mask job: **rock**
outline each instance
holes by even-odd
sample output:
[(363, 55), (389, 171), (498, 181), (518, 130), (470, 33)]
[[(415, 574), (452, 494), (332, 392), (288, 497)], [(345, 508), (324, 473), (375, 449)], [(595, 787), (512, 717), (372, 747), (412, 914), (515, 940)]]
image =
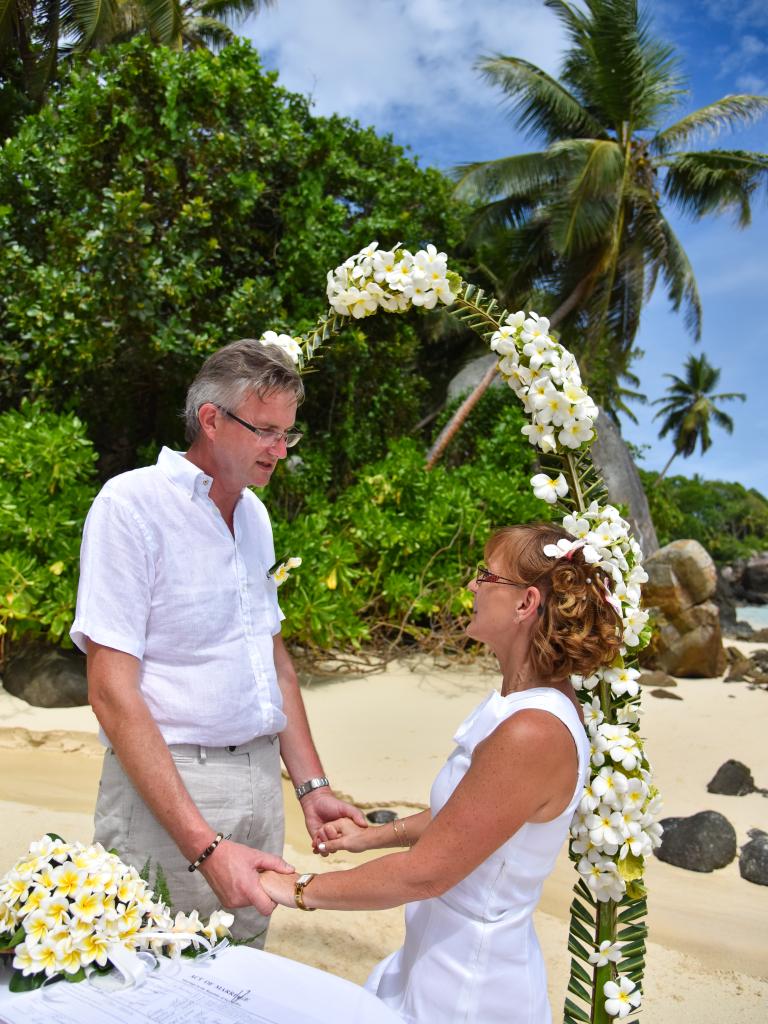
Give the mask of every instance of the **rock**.
[[(740, 660), (744, 660), (744, 656), (739, 648), (732, 646), (724, 647), (724, 651), (727, 663), (730, 665)], [(722, 612), (721, 614), (721, 624), (722, 622)]]
[(763, 628), (759, 630), (753, 630), (750, 635), (750, 639), (754, 642), (762, 643), (764, 642), (768, 642), (768, 628)]
[(768, 603), (768, 551), (749, 558), (741, 575), (740, 586), (743, 593), (749, 603), (762, 604)]
[(641, 655), (641, 664), (645, 667), (660, 670), (675, 676), (714, 677), (722, 674), (726, 667), (718, 607), (711, 599), (716, 590), (717, 575), (714, 563), (704, 548), (695, 540), (679, 540), (659, 550), (643, 564), (650, 578), (643, 588), (643, 603), (646, 608), (652, 609), (657, 630), (651, 645)]
[(398, 818), (397, 812), (385, 809), (378, 809), (366, 813), (366, 818), (373, 824), (385, 824)]
[(758, 649), (750, 653), (750, 660), (763, 672), (768, 671), (768, 650), (764, 649)]
[(671, 699), (679, 701), (683, 700), (683, 697), (666, 689), (657, 688), (650, 691), (650, 695), (658, 698)]
[(768, 885), (768, 835), (753, 828), (749, 833), (753, 838), (741, 848), (739, 859), (739, 870), (742, 878), (753, 883), (761, 885)]
[(675, 687), (678, 685), (676, 680), (671, 676), (666, 673), (659, 671), (650, 671), (648, 672), (642, 672), (637, 681), (640, 685), (648, 687)]
[(3, 675), (3, 686), (8, 692), (34, 706), (41, 707), (67, 707), (88, 705), (86, 670), (86, 658), (79, 652), (37, 644), (26, 646), (7, 661)]
[(601, 408), (596, 425), (597, 436), (591, 448), (591, 453), (596, 467), (604, 479), (610, 501), (615, 504), (625, 504), (628, 508), (628, 520), (646, 558), (658, 551), (659, 546), (645, 493), (635, 464), (614, 420)]
[(742, 796), (757, 791), (750, 768), (737, 760), (730, 759), (721, 765), (707, 786), (707, 792), (724, 795)]
[[(470, 360), (449, 382), (447, 390), (447, 399), (451, 401), (466, 395), (475, 389), (491, 366), (498, 362), (498, 356), (494, 354), (486, 354)], [(497, 374), (491, 386), (504, 386), (503, 378)]]
[(640, 656), (641, 665), (645, 668), (653, 668), (680, 677), (717, 677), (722, 675), (726, 666), (722, 643), (717, 606), (710, 602), (705, 602), (669, 617), (659, 611), (655, 613), (656, 633), (651, 644)]
[(755, 671), (757, 671), (755, 663), (751, 659), (741, 656), (738, 661), (734, 661), (730, 666), (725, 680), (729, 682), (738, 681), (744, 681), (746, 677), (753, 675)]
[(665, 611), (683, 610), (714, 598), (717, 584), (717, 572), (712, 558), (699, 542), (692, 540), (678, 540), (667, 545), (645, 561), (644, 566), (650, 578), (643, 588), (644, 603)]
[(734, 828), (724, 816), (714, 811), (703, 811), (686, 818), (671, 818), (660, 821), (664, 831), (660, 845), (654, 852), (660, 860), (691, 871), (708, 872), (724, 867), (733, 861), (737, 853), (736, 834)]

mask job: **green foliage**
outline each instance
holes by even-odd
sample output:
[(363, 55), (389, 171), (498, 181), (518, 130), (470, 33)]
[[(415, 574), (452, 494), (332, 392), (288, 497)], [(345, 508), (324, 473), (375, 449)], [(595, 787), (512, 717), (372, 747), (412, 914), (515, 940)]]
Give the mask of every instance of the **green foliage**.
[(659, 541), (663, 545), (678, 539), (689, 538), (698, 540), (718, 563), (724, 563), (768, 549), (768, 500), (756, 489), (748, 489), (738, 483), (705, 480), (697, 475), (690, 479), (682, 476), (667, 477), (656, 487), (657, 474), (640, 470), (640, 474)]
[[(220, 55), (155, 48), (138, 40), (73, 66), (67, 85), (0, 152), (0, 401), (13, 405), (23, 393), (79, 415), (88, 425), (105, 476), (136, 465), (136, 454), (157, 442), (182, 445), (181, 409), (187, 385), (205, 357), (227, 341), (276, 328), (296, 333), (308, 329), (326, 306), (325, 273), (370, 240), (458, 247), (462, 209), (451, 197), (450, 183), (435, 170), (422, 170), (391, 141), (342, 118), (313, 118), (305, 99), (279, 88), (247, 43), (229, 45)], [(381, 316), (340, 337), (323, 356), (301, 413), (315, 445), (324, 447), (334, 482), (348, 481), (352, 467), (384, 454), (387, 438), (407, 432), (420, 417), (424, 360), (447, 359), (428, 318)]]
[[(411, 438), (392, 441), (385, 457), (360, 468), (355, 482), (330, 502), (321, 491), (315, 464), (308, 467), (309, 478), (301, 516), (274, 521), (276, 550), (280, 559), (298, 554), (304, 561), (279, 595), (286, 614), (285, 632), (297, 645), (328, 651), (384, 639), (420, 640), (440, 628), (448, 639), (458, 628), (473, 599), (464, 588), (491, 532), (502, 525), (550, 518), (550, 507), (532, 497), (529, 481), (533, 462), (533, 450), (519, 443), (522, 414), (504, 391), (485, 396), (482, 414), (473, 423), (472, 433), (462, 440), (468, 460), (425, 472), (423, 446)], [(293, 474), (294, 499), (300, 490), (304, 476), (303, 467)]]
[(79, 419), (72, 414), (59, 415), (24, 401), (20, 410), (0, 414), (0, 534), (5, 542), (0, 555), (0, 635), (15, 638), (25, 633), (46, 631), (54, 642), (65, 637), (73, 617), (76, 592), (79, 550), (83, 521), (96, 491), (94, 463), (96, 456)]

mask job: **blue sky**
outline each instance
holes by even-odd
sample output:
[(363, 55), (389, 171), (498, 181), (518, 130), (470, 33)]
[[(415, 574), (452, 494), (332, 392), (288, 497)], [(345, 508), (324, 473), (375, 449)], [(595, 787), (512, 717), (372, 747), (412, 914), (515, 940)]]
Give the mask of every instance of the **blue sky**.
[[(566, 41), (557, 18), (538, 0), (489, 0), (471, 5), (455, 0), (378, 0), (374, 6), (351, 0), (278, 0), (277, 5), (248, 20), (239, 30), (259, 47), (266, 66), (279, 71), (282, 85), (311, 97), (317, 114), (339, 113), (390, 134), (424, 164), (448, 170), (456, 164), (528, 151), (538, 146), (515, 131), (499, 101), (500, 93), (484, 84), (472, 67), (478, 56), (499, 53), (524, 57), (556, 75)], [(634, 365), (644, 393), (651, 401), (665, 393), (665, 373), (680, 374), (688, 353), (703, 353), (723, 371), (718, 391), (742, 391), (748, 400), (723, 406), (736, 422), (733, 436), (715, 428), (712, 446), (705, 455), (676, 460), (671, 471), (739, 482), (768, 494), (768, 372), (768, 324), (763, 305), (768, 294), (768, 200), (765, 189), (755, 200), (752, 227), (740, 232), (728, 216), (695, 221), (669, 216), (692, 261), (704, 308), (702, 341), (695, 345), (659, 288), (646, 309), (637, 342), (646, 355)], [(768, 93), (768, 5), (762, 0), (700, 0), (695, 6), (680, 0), (659, 0), (649, 5), (655, 33), (677, 47), (691, 91), (680, 107), (680, 116), (727, 94), (741, 92)], [(641, 465), (660, 470), (673, 450), (669, 439), (658, 440), (653, 406), (634, 406), (639, 425), (624, 421), (624, 435), (635, 444), (649, 446)], [(748, 130), (697, 144), (768, 151), (767, 117)]]

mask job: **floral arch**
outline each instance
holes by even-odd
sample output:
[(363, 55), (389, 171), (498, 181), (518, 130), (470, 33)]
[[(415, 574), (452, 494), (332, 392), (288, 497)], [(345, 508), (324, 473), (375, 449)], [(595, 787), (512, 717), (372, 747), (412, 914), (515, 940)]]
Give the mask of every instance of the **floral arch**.
[(414, 253), (398, 246), (386, 251), (373, 242), (327, 275), (328, 312), (306, 336), (293, 337), (268, 330), (259, 340), (281, 346), (302, 370), (322, 345), (351, 321), (383, 312), (396, 315), (415, 307), (430, 310), (440, 305), (480, 335), (499, 357), (498, 372), (519, 399), (530, 421), (521, 431), (537, 450), (541, 471), (530, 479), (533, 492), (563, 513), (562, 526), (583, 549), (587, 561), (601, 565), (613, 579), (613, 591), (608, 598), (622, 618), (624, 645), (614, 664), (588, 678), (572, 679), (582, 702), (591, 744), (591, 774), (571, 827), (570, 854), (578, 873), (573, 897), (568, 948), (571, 955), (570, 978), (564, 1008), (564, 1024), (601, 1024), (628, 1016), (640, 1007), (645, 955), (646, 891), (643, 882), (644, 860), (660, 842), (659, 801), (639, 731), (640, 701), (636, 655), (651, 639), (647, 613), (640, 608), (641, 584), (647, 580), (640, 547), (619, 511), (607, 502), (607, 490), (589, 455), (598, 410), (582, 381), (576, 358), (549, 333), (549, 321), (535, 313), (508, 312), (449, 269), (446, 256), (431, 245)]

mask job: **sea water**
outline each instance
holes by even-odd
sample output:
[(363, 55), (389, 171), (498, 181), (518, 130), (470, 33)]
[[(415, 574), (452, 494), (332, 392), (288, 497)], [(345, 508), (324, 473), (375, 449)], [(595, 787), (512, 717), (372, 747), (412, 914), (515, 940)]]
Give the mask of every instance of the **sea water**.
[(736, 607), (736, 613), (737, 621), (742, 621), (746, 622), (756, 630), (766, 628), (768, 628), (768, 605), (761, 606), (751, 605)]

